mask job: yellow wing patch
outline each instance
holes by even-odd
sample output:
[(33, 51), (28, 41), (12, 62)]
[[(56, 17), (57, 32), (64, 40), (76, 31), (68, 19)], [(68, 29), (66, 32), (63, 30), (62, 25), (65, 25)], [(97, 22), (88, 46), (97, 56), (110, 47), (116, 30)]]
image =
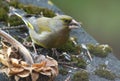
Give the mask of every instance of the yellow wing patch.
[(32, 29), (34, 29), (34, 28), (31, 23), (27, 22), (27, 26)]
[(44, 31), (52, 32), (51, 31), (51, 29), (50, 28), (46, 26), (41, 26), (43, 27), (39, 27), (39, 29), (41, 32), (40, 33)]

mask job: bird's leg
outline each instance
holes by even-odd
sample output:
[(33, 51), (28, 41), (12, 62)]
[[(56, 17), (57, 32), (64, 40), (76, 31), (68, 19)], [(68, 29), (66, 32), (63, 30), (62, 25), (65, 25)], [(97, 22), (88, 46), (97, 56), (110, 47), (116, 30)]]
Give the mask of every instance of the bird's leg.
[(57, 50), (55, 49), (57, 48), (52, 48), (52, 52), (53, 52), (52, 56), (54, 56), (54, 53), (57, 57), (58, 60), (59, 58), (59, 54)]
[(32, 40), (32, 44), (35, 54), (38, 54), (35, 46), (35, 44)]

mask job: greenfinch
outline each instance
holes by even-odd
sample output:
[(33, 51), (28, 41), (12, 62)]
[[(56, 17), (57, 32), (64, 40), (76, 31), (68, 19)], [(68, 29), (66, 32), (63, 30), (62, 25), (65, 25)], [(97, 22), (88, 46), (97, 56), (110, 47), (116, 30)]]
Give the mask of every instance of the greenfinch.
[(69, 34), (71, 29), (80, 27), (80, 24), (74, 20), (71, 16), (65, 15), (59, 15), (55, 16), (52, 18), (50, 18), (42, 16), (33, 16), (25, 15), (24, 12), (23, 14), (21, 10), (17, 9), (11, 9), (10, 12), (11, 13), (16, 15), (22, 19), (26, 25), (28, 27), (30, 36), (33, 42), (45, 48), (57, 48), (64, 44), (69, 38)]

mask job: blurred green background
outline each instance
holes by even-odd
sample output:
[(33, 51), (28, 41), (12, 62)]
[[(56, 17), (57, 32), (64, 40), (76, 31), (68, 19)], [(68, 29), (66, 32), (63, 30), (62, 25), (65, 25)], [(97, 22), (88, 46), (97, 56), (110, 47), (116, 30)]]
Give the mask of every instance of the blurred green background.
[(115, 56), (117, 56), (120, 60), (120, 43), (119, 45), (120, 39), (120, 35), (119, 37), (120, 33), (120, 0), (53, 0), (51, 1), (64, 12), (69, 15), (73, 17), (77, 20), (81, 22), (82, 22), (83, 26), (83, 28), (99, 42), (103, 44), (108, 44), (112, 47), (115, 54)]

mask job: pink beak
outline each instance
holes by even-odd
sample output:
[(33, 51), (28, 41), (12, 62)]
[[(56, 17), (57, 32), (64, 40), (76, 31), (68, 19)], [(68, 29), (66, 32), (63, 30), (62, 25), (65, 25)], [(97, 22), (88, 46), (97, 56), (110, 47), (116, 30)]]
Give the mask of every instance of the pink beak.
[(79, 23), (73, 19), (70, 23), (69, 26), (70, 29), (78, 28), (81, 27), (80, 23)]

